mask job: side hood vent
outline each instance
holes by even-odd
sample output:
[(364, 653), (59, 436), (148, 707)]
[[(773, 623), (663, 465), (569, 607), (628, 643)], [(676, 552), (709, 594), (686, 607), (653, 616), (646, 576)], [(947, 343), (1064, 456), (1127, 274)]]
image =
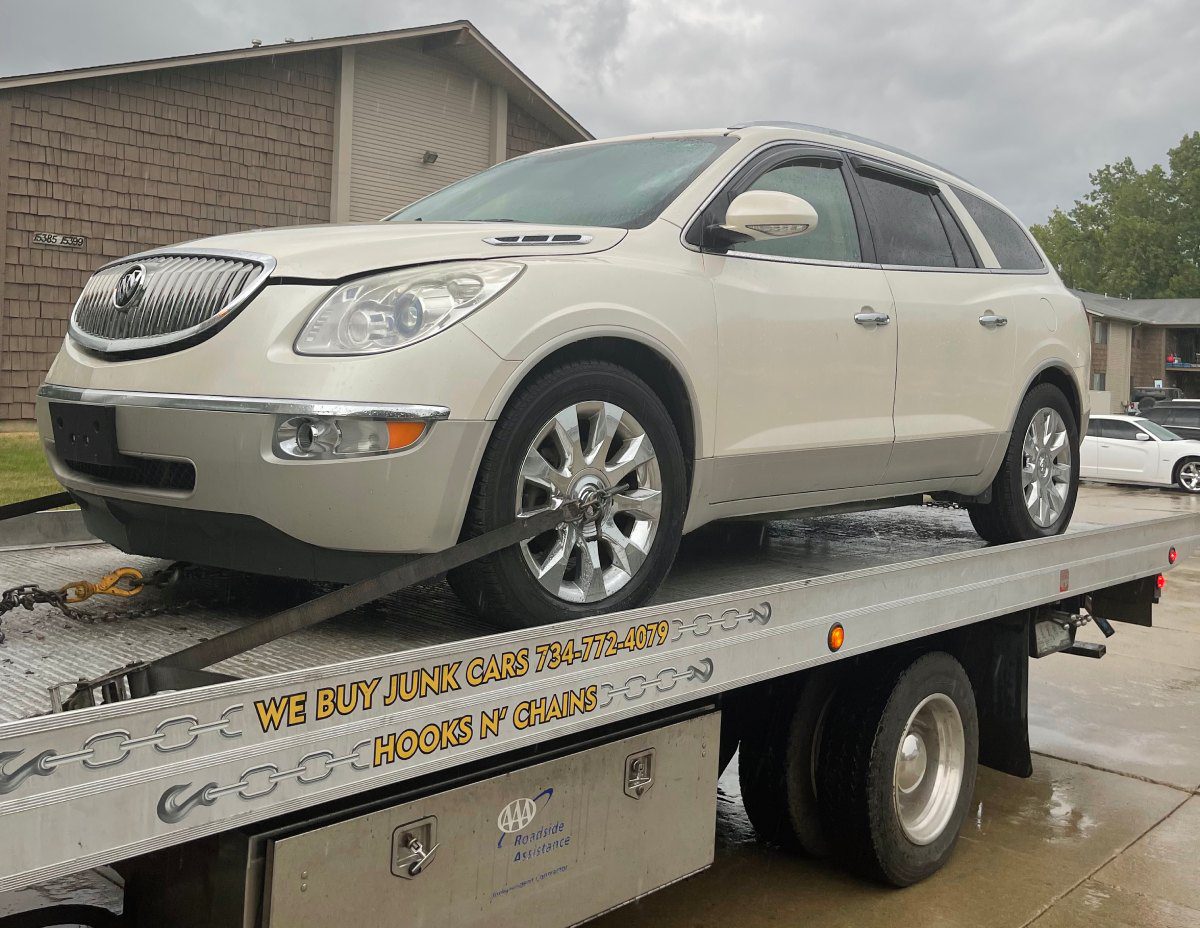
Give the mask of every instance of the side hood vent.
[(577, 233), (531, 234), (522, 234), (490, 236), (483, 239), (486, 244), (497, 246), (534, 245), (584, 245), (593, 241), (593, 235)]

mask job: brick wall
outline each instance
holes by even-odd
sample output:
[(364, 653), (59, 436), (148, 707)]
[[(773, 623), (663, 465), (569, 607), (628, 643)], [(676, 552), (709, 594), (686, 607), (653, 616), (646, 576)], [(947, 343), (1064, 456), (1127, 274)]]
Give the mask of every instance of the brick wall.
[[(0, 126), (0, 171), (7, 179), (7, 196), (0, 180), (0, 421), (32, 418), (35, 392), (65, 333), (69, 308), (92, 270), (107, 261), (147, 248), (248, 228), (328, 221), (332, 170), (335, 52), (314, 52), (74, 81), (0, 92), (0, 120), (8, 113), (7, 130)], [(37, 231), (86, 236), (86, 247), (79, 250), (34, 246)]]
[(1164, 379), (1166, 348), (1165, 342), (1166, 330), (1158, 327), (1140, 325), (1133, 328), (1130, 366), (1132, 387), (1153, 386), (1155, 379)]
[(563, 141), (546, 127), (510, 100), (508, 106), (507, 129), (507, 158), (511, 158), (545, 148), (561, 145)]

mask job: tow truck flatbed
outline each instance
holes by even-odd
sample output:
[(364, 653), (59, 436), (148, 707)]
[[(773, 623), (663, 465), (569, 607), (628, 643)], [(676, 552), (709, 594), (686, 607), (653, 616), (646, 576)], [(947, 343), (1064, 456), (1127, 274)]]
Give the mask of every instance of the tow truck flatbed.
[[(6, 643), (0, 647), (0, 819), (14, 839), (0, 844), (0, 892), (331, 804), (524, 749), (715, 700), (758, 682), (929, 637), (1152, 577), (1200, 546), (1200, 516), (1179, 516), (1103, 526), (1076, 525), (1064, 536), (985, 549), (961, 511), (934, 506), (774, 523), (766, 547), (729, 544), (714, 530), (689, 540), (656, 601), (644, 609), (502, 634), (462, 610), (441, 583), (426, 584), (227, 661), (216, 668), (240, 680), (62, 713), (46, 714), (47, 686), (163, 654), (277, 610), (280, 597), (312, 593), (287, 582), (215, 574), (143, 594), (135, 607), (170, 606), (160, 615), (99, 624), (74, 623), (48, 609), (5, 616)], [(103, 572), (122, 562), (152, 570), (157, 563), (98, 546), (0, 552), (0, 586), (33, 581), (49, 587)], [(844, 645), (833, 648), (832, 627), (844, 629)]]

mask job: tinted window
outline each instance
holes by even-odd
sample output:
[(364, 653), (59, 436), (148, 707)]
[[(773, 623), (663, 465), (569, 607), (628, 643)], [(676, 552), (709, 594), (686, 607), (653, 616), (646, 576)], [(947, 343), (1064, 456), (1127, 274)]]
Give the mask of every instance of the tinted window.
[(1008, 214), (974, 195), (956, 188), (955, 192), (991, 247), (1002, 269), (1021, 270), (1041, 270), (1044, 266), (1038, 253), (1020, 225)]
[(1092, 437), (1101, 437), (1102, 433), (1102, 420), (1091, 418), (1086, 435)]
[(801, 161), (782, 165), (766, 171), (746, 189), (780, 191), (804, 198), (816, 209), (818, 220), (816, 228), (806, 234), (739, 243), (731, 247), (730, 251), (783, 256), (794, 258), (856, 262), (861, 261), (861, 252), (851, 203), (840, 167), (836, 164)]
[(860, 174), (860, 185), (870, 210), (871, 228), (878, 259), (883, 264), (936, 267), (955, 267), (956, 263), (953, 248), (934, 201), (935, 193), (928, 188), (891, 179), (871, 172)]
[(1103, 437), (1113, 439), (1136, 440), (1136, 436), (1141, 430), (1136, 427), (1133, 423), (1121, 420), (1103, 420)]
[(734, 142), (730, 138), (714, 136), (647, 139), (552, 149), (508, 161), (433, 193), (390, 217), (391, 221), (514, 221), (547, 224), (639, 228), (648, 224), (721, 152)]
[(1200, 409), (1189, 407), (1176, 407), (1159, 404), (1147, 411), (1144, 417), (1169, 426), (1200, 427)]

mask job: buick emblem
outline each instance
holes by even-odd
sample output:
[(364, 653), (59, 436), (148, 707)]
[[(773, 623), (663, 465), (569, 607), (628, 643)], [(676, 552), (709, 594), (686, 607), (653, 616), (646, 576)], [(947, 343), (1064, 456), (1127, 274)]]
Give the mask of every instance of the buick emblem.
[(137, 264), (127, 270), (119, 279), (113, 291), (113, 305), (119, 310), (126, 310), (136, 301), (143, 291), (145, 283), (146, 271), (144, 265)]

